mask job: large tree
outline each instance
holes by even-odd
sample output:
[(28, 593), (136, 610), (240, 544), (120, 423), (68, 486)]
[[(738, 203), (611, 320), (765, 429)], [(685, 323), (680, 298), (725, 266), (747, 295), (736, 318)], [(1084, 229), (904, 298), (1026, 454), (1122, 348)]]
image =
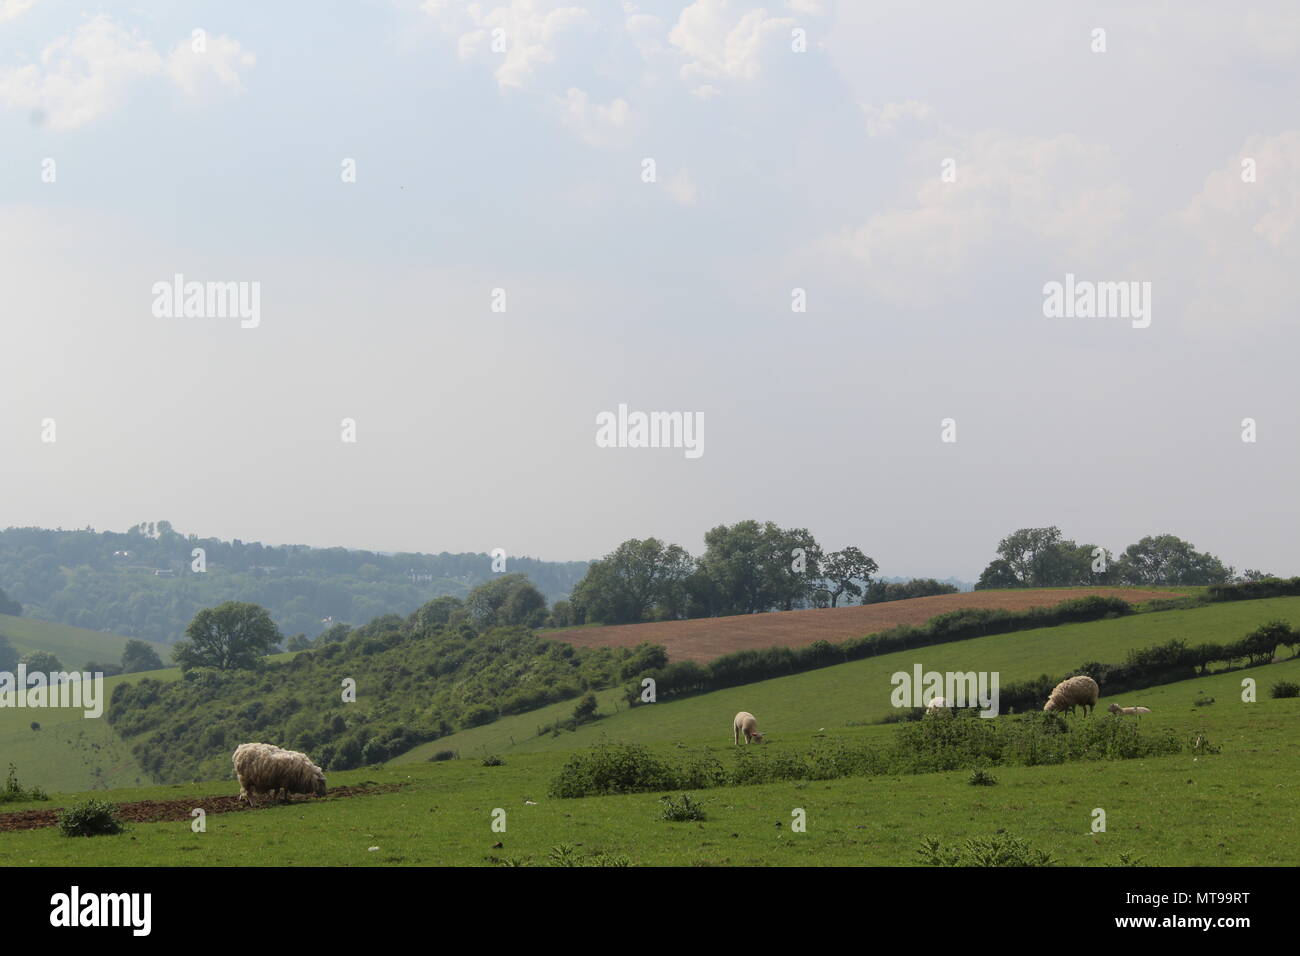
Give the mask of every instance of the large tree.
[(1110, 555), (1102, 549), (1102, 563), (1094, 570), (1096, 546), (1063, 539), (1059, 527), (1021, 528), (1000, 541), (997, 550), (998, 556), (984, 569), (976, 588), (1063, 587), (1105, 583), (1112, 579)]
[(828, 595), (831, 607), (835, 607), (840, 597), (846, 594), (852, 597), (862, 596), (871, 583), (871, 577), (878, 569), (878, 564), (856, 547), (848, 546), (840, 551), (818, 557), (817, 568), (816, 588)]
[(677, 618), (686, 615), (688, 600), (687, 582), (695, 567), (695, 562), (682, 547), (653, 538), (627, 540), (602, 559), (592, 562), (584, 578), (574, 589), (572, 600), (581, 610), (586, 620), (610, 624), (633, 623), (653, 618)]
[(281, 640), (282, 635), (264, 608), (254, 604), (230, 601), (213, 608), (204, 609), (197, 614), (186, 629), (186, 639), (176, 644), (172, 656), (183, 670), (203, 666), (226, 670), (254, 668)]
[(158, 653), (149, 645), (142, 641), (133, 639), (128, 640), (124, 648), (121, 660), (121, 667), (123, 672), (130, 673), (162, 669), (164, 665)]
[(546, 616), (546, 599), (523, 573), (507, 574), (478, 586), (471, 592), (466, 601), (466, 609), (475, 626), (483, 630), (499, 626), (520, 625), (530, 627), (540, 627)]
[(730, 526), (719, 525), (705, 535), (706, 550), (699, 564), (708, 582), (693, 582), (692, 594), (697, 602), (700, 595), (708, 594), (714, 614), (741, 614), (788, 608), (809, 599), (820, 549), (815, 539), (807, 529), (782, 529), (772, 522), (745, 520)]
[(1207, 552), (1197, 552), (1193, 545), (1171, 534), (1145, 537), (1125, 550), (1116, 564), (1116, 574), (1123, 583), (1133, 585), (1204, 585), (1224, 583), (1232, 579), (1233, 569), (1224, 565), (1218, 558)]

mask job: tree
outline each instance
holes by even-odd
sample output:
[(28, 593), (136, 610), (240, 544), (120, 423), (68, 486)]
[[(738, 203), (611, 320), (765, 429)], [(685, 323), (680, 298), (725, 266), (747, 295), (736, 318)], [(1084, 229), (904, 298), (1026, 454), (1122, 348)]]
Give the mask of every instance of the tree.
[[(706, 550), (699, 562), (708, 582), (692, 581), (689, 589), (694, 603), (705, 597), (715, 614), (757, 613), (777, 608), (789, 609), (806, 599), (811, 591), (810, 576), (815, 576), (820, 547), (807, 529), (782, 529), (773, 523), (744, 520), (731, 526), (719, 525), (705, 534)], [(796, 570), (796, 549), (802, 549), (805, 565), (802, 573)]]
[(123, 669), (118, 665), (93, 661), (88, 661), (83, 666), (82, 671), (93, 674), (99, 673), (107, 677), (114, 676), (123, 673)]
[(678, 618), (686, 613), (688, 601), (687, 582), (696, 564), (684, 548), (652, 538), (631, 539), (622, 543), (612, 552), (589, 566), (587, 573), (574, 589), (571, 602), (582, 609), (585, 619), (610, 624), (635, 623), (655, 617), (662, 619)]
[(149, 645), (142, 641), (133, 639), (128, 640), (124, 648), (121, 660), (121, 670), (125, 673), (132, 673), (162, 669), (164, 665), (159, 654)]
[(203, 666), (226, 670), (254, 668), (270, 650), (280, 642), (283, 637), (265, 609), (255, 604), (231, 601), (199, 612), (186, 629), (186, 639), (176, 644), (172, 656), (183, 670)]
[(1125, 584), (1143, 586), (1205, 585), (1224, 583), (1232, 579), (1233, 571), (1213, 555), (1196, 551), (1193, 545), (1171, 534), (1145, 537), (1125, 550), (1116, 565), (1116, 575)]
[[(1109, 552), (1090, 544), (1081, 545), (1072, 540), (1063, 539), (1059, 527), (1020, 529), (1000, 541), (997, 550), (999, 557), (989, 564), (982, 573), (976, 588), (1065, 587), (1100, 583), (1110, 581), (1114, 574)], [(1100, 549), (1104, 559), (1103, 570), (1093, 571), (1094, 554)]]
[(840, 596), (846, 594), (855, 597), (863, 595), (865, 587), (870, 587), (871, 577), (878, 569), (878, 564), (853, 545), (843, 549), (820, 558), (817, 581), (824, 583), (817, 589), (828, 593), (831, 607), (835, 607)]
[(440, 625), (447, 625), (455, 613), (464, 609), (464, 602), (453, 596), (444, 595), (427, 602), (416, 611), (413, 616), (413, 625), (419, 631), (423, 632)]
[(300, 633), (289, 638), (286, 647), (287, 651), (299, 651), (309, 649), (312, 645), (312, 641), (306, 637), (305, 633)]
[(514, 573), (505, 575), (474, 588), (467, 599), (466, 606), (470, 618), (477, 627), (484, 630), (500, 626), (520, 625), (528, 627), (540, 627), (545, 618), (546, 604), (545, 598), (523, 573)]
[(0, 589), (0, 614), (5, 614), (15, 616), (20, 616), (23, 610), (22, 605), (18, 602), (9, 598), (3, 589)]
[(37, 650), (23, 656), (22, 661), (29, 673), (37, 672), (50, 673), (64, 671), (63, 665), (55, 655), (46, 651)]

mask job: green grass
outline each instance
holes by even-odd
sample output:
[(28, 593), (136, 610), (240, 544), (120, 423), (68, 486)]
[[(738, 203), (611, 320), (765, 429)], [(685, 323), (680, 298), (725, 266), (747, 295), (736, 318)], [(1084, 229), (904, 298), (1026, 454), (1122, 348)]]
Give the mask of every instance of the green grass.
[(1190, 644), (1236, 640), (1265, 621), (1275, 618), (1289, 619), (1300, 627), (1300, 597), (1218, 604), (990, 636), (899, 652), (677, 700), (615, 711), (620, 695), (616, 690), (598, 694), (602, 719), (558, 736), (536, 737), (537, 726), (571, 714), (574, 701), (507, 718), (425, 744), (396, 759), (397, 764), (422, 760), (438, 750), (458, 750), (462, 756), (486, 752), (529, 752), (570, 749), (590, 744), (603, 734), (646, 745), (668, 738), (692, 743), (731, 740), (731, 718), (742, 709), (759, 716), (761, 730), (778, 737), (879, 721), (892, 712), (890, 675), (921, 663), (926, 671), (998, 671), (1003, 684), (1048, 674), (1061, 674), (1088, 660), (1121, 664), (1130, 650), (1181, 638)]
[[(132, 638), (52, 622), (0, 614), (0, 633), (6, 636), (21, 655), (39, 650), (53, 653), (67, 669), (79, 669), (90, 660), (102, 663), (120, 664), (125, 644)], [(170, 647), (164, 644), (145, 641), (157, 651), (164, 662), (170, 659)]]
[[(1300, 831), (1287, 824), (1300, 814), (1300, 745), (1293, 731), (1300, 714), (1300, 700), (1239, 701), (1240, 679), (1249, 675), (1261, 683), (1300, 675), (1300, 660), (1166, 686), (1133, 696), (1154, 710), (1142, 722), (1187, 736), (1207, 734), (1221, 754), (1036, 767), (998, 767), (996, 788), (971, 787), (968, 771), (701, 790), (708, 819), (701, 823), (665, 823), (659, 793), (561, 800), (546, 797), (547, 784), (567, 758), (561, 751), (511, 755), (506, 766), (484, 768), (475, 760), (388, 766), (330, 775), (331, 786), (366, 781), (407, 784), (398, 792), (208, 816), (206, 834), (192, 834), (188, 821), (133, 825), (126, 836), (69, 840), (51, 829), (0, 834), (0, 865), (488, 865), (507, 858), (544, 866), (554, 846), (569, 843), (579, 858), (600, 852), (626, 856), (634, 865), (914, 865), (921, 837), (936, 836), (946, 845), (1005, 831), (1071, 865), (1117, 865), (1123, 852), (1152, 865), (1292, 865), (1300, 852)], [(234, 781), (122, 791), (114, 800), (167, 799), (236, 791)], [(836, 736), (884, 741), (896, 727), (853, 728)], [(807, 833), (790, 832), (793, 809), (807, 811)], [(1094, 808), (1106, 810), (1107, 832), (1091, 833)], [(491, 830), (493, 809), (506, 809), (506, 833)], [(1207, 692), (1217, 703), (1197, 709), (1192, 701)], [(52, 794), (51, 807), (73, 801), (74, 795)], [(797, 733), (787, 745), (806, 746), (813, 737)], [(665, 739), (653, 748), (669, 754), (677, 742)], [(729, 745), (714, 747), (726, 760)]]

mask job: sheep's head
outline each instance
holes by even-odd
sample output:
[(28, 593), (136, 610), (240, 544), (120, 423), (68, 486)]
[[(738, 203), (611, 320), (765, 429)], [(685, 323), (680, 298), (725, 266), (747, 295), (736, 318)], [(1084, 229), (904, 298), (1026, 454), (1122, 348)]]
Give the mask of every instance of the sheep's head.
[(760, 732), (754, 731), (751, 735), (752, 740), (761, 743), (763, 742), (764, 735)]
[(326, 796), (326, 781), (324, 775), (318, 772), (315, 776), (314, 794), (317, 796)]
[(1116, 703), (1112, 703), (1108, 709), (1111, 713), (1116, 713), (1120, 712), (1120, 706)]
[(1045, 704), (1043, 708), (1045, 712), (1055, 711), (1057, 708), (1054, 699), (1049, 699)]

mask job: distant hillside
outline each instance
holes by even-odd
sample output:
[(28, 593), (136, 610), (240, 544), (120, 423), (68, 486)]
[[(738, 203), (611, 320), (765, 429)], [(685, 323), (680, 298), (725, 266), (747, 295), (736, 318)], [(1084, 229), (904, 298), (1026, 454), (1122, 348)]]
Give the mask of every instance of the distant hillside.
[(644, 642), (665, 646), (671, 660), (710, 661), (735, 651), (779, 646), (800, 647), (822, 640), (838, 642), (903, 625), (920, 625), (937, 615), (964, 608), (991, 608), (1011, 610), (1044, 607), (1093, 594), (1118, 597), (1133, 603), (1174, 596), (1170, 591), (1102, 587), (1094, 588), (990, 590), (933, 596), (869, 605), (610, 626), (585, 627), (546, 631), (544, 636), (580, 647), (632, 647)]
[[(119, 664), (128, 638), (115, 634), (89, 630), (58, 623), (0, 614), (0, 635), (5, 636), (19, 653), (24, 655), (37, 650), (51, 652), (67, 669), (80, 669), (88, 662)], [(164, 662), (168, 661), (170, 650), (166, 645), (150, 642)]]
[[(387, 613), (408, 614), (433, 598), (447, 594), (464, 598), (473, 587), (494, 577), (489, 554), (395, 554), (297, 545), (275, 546), (181, 535), (165, 521), (135, 527), (124, 533), (13, 528), (0, 531), (0, 588), (24, 606), (24, 616), (166, 643), (177, 641), (197, 611), (231, 599), (263, 605), (287, 637), (301, 632), (313, 637), (335, 621), (359, 625)], [(507, 570), (525, 574), (550, 602), (566, 597), (587, 568), (586, 562), (551, 562), (509, 555)], [(192, 553), (197, 547), (205, 550), (206, 572), (191, 571)]]

